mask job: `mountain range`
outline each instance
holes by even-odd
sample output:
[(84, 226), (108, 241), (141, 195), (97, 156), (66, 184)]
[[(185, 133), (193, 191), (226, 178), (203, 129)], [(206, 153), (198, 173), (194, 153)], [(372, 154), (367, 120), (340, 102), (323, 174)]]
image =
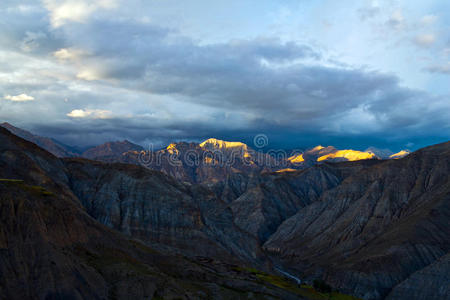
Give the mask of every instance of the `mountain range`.
[[(37, 144), (25, 140), (0, 127), (0, 275), (0, 298), (11, 299), (103, 299), (107, 298), (166, 299), (322, 299), (352, 297), (367, 299), (444, 299), (450, 294), (450, 237), (448, 230), (450, 215), (450, 142), (424, 148), (396, 160), (372, 159), (375, 154), (320, 146), (289, 157), (282, 170), (273, 155), (256, 151), (244, 144), (210, 139), (202, 143), (177, 143), (152, 153), (157, 158), (128, 142), (114, 143), (90, 152), (95, 161), (78, 154), (62, 158), (50, 153)], [(321, 280), (335, 291), (329, 295), (311, 287), (314, 280)], [(116, 159), (114, 151), (123, 152)]]
[(334, 162), (370, 159), (397, 159), (408, 155), (410, 151), (404, 150), (394, 154), (388, 150), (379, 150), (372, 147), (365, 151), (359, 151), (350, 149), (340, 150), (331, 146), (325, 147), (319, 145), (305, 151), (296, 151), (270, 150), (266, 152), (257, 151), (242, 142), (231, 142), (210, 138), (201, 143), (190, 143), (184, 142), (172, 143), (165, 148), (158, 150), (146, 150), (141, 146), (126, 140), (106, 143), (78, 151), (55, 140), (45, 137), (41, 137), (7, 123), (2, 123), (0, 125), (15, 134), (29, 141), (34, 143), (58, 157), (81, 157), (106, 162), (118, 162), (131, 164), (142, 165), (148, 168), (161, 171), (179, 180), (192, 183), (212, 183), (225, 180), (231, 174), (239, 172), (248, 173), (256, 173), (277, 171), (282, 172), (303, 169), (327, 161)]

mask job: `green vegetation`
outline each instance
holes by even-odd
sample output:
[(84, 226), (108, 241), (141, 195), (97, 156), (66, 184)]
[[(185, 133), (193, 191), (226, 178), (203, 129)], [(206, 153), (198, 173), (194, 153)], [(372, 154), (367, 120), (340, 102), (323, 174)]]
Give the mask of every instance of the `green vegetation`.
[(40, 186), (28, 186), (28, 190), (29, 189), (34, 192), (42, 196), (54, 196), (54, 194), (52, 192), (48, 191), (44, 188)]
[(24, 181), (19, 179), (0, 179), (0, 183), (4, 183), (17, 184), (24, 183)]
[(51, 192), (45, 189), (44, 187), (40, 186), (33, 185), (33, 186), (25, 184), (24, 180), (16, 179), (7, 179), (3, 178), (2, 180), (0, 177), (0, 183), (6, 184), (13, 185), (16, 187), (28, 192), (32, 192), (30, 193), (37, 196), (56, 196)]
[[(253, 268), (242, 268), (238, 267), (234, 269), (237, 271), (253, 273), (257, 278), (261, 281), (280, 288), (288, 291), (295, 294), (300, 295), (308, 299), (315, 300), (325, 300), (329, 299), (334, 300), (355, 300), (359, 299), (349, 295), (342, 294), (336, 291), (331, 291), (331, 287), (327, 285), (322, 281), (319, 280), (317, 283), (322, 290), (318, 290), (312, 286), (303, 284), (299, 286), (290, 280), (280, 276), (270, 274), (257, 270)], [(324, 292), (323, 289), (328, 291), (327, 287), (329, 287), (329, 292)]]
[[(124, 277), (133, 277), (142, 275), (151, 276), (155, 278), (161, 277), (161, 273), (142, 262), (125, 252), (119, 249), (107, 248), (100, 246), (88, 249), (82, 246), (75, 247), (75, 253), (89, 265), (95, 269), (106, 278), (108, 282), (113, 283), (119, 278)], [(299, 285), (289, 279), (284, 277), (263, 272), (254, 268), (234, 267), (235, 271), (253, 275), (252, 279), (269, 287), (277, 287), (308, 299), (317, 300), (357, 300), (357, 298), (334, 291), (333, 292), (331, 287), (321, 280), (315, 280), (313, 286), (303, 284)], [(27, 185), (23, 180), (17, 179), (0, 179), (0, 184), (8, 186), (14, 186), (13, 192), (16, 189), (25, 191), (29, 194), (44, 197), (50, 197), (55, 195), (41, 186), (33, 185)], [(145, 253), (158, 254), (158, 252), (147, 246), (143, 243), (137, 240), (128, 240), (135, 249)], [(249, 292), (229, 286), (220, 286), (231, 295), (241, 295)], [(195, 291), (196, 290), (203, 291), (206, 295), (208, 292), (201, 287), (191, 282), (184, 282), (185, 288)], [(114, 287), (110, 291), (110, 298), (115, 298), (116, 291)]]

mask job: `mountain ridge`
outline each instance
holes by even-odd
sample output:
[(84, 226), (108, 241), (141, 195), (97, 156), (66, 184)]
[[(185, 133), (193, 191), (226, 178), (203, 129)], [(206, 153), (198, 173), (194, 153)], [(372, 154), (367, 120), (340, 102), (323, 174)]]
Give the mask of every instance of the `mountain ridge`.
[[(449, 271), (445, 266), (450, 245), (444, 226), (450, 217), (449, 195), (450, 142), (426, 147), (398, 160), (367, 160), (331, 163), (325, 162), (305, 169), (289, 172), (229, 173), (225, 180), (209, 184), (186, 184), (158, 171), (135, 165), (94, 161), (82, 158), (58, 158), (34, 144), (15, 136), (7, 130), (0, 128), (0, 175), (1, 205), (5, 205), (1, 221), (11, 225), (1, 226), (0, 247), (16, 257), (28, 245), (19, 239), (25, 232), (7, 231), (6, 240), (4, 228), (52, 228), (57, 234), (47, 238), (45, 231), (38, 231), (33, 238), (43, 265), (42, 274), (63, 274), (52, 281), (59, 287), (63, 279), (68, 290), (48, 290), (57, 295), (80, 293), (84, 295), (105, 295), (117, 281), (130, 290), (133, 284), (119, 273), (128, 272), (123, 262), (110, 267), (97, 265), (98, 258), (108, 252), (99, 251), (98, 246), (116, 249), (113, 253), (127, 253), (142, 269), (142, 258), (146, 269), (161, 268), (158, 275), (171, 280), (168, 286), (153, 278), (152, 290), (134, 289), (140, 295), (165, 295), (187, 293), (184, 281), (190, 272), (173, 271), (179, 266), (158, 264), (162, 257), (150, 255), (145, 260), (124, 237), (137, 238), (157, 252), (164, 251), (166, 259), (191, 270), (193, 266), (188, 262), (194, 260), (197, 270), (195, 280), (209, 285), (213, 281), (235, 288), (241, 284), (252, 287), (254, 293), (270, 292), (271, 298), (295, 299), (295, 295), (286, 291), (263, 288), (247, 276), (221, 264), (215, 270), (224, 277), (211, 277), (195, 255), (201, 254), (208, 262), (225, 261), (232, 265), (241, 264), (274, 272), (278, 268), (309, 282), (315, 279), (323, 279), (334, 288), (369, 299), (379, 299), (407, 292), (411, 299), (438, 298), (442, 290), (414, 291), (416, 280), (431, 280), (430, 272), (437, 272), (445, 278)], [(72, 287), (79, 284), (79, 277), (73, 277), (77, 265), (91, 271), (81, 273), (81, 278), (100, 287), (96, 293), (89, 285), (75, 292)], [(22, 217), (16, 219), (11, 208), (36, 206), (37, 219)], [(57, 271), (39, 250), (57, 257), (57, 265), (71, 266), (63, 273)], [(46, 251), (45, 238), (67, 246)], [(0, 266), (12, 264), (15, 269), (16, 260), (8, 260), (0, 250)], [(0, 291), (9, 291), (19, 282), (15, 279), (9, 282), (0, 280), (0, 285), (9, 287)], [(58, 206), (51, 212), (58, 219), (47, 219), (50, 204)], [(75, 224), (68, 226), (61, 223), (61, 213)], [(100, 269), (100, 273), (85, 265), (93, 260)], [(72, 246), (75, 241), (83, 246), (81, 252)], [(48, 220), (43, 227), (35, 220)], [(212, 290), (206, 289), (206, 295), (217, 295)], [(38, 285), (48, 288), (44, 279)], [(24, 262), (31, 264), (32, 256)], [(114, 239), (108, 231), (118, 235)], [(201, 298), (195, 293), (189, 297)]]
[(408, 278), (410, 274), (419, 271), (450, 251), (450, 236), (444, 232), (450, 216), (449, 200), (450, 194), (450, 183), (447, 175), (450, 169), (450, 142), (423, 148), (403, 158), (396, 160), (386, 160), (349, 176), (339, 185), (324, 192), (319, 199), (283, 222), (262, 247), (289, 266), (295, 266), (300, 277), (317, 276), (317, 269), (333, 285), (360, 286), (353, 291), (357, 296), (369, 299), (385, 298), (392, 288)]
[[(291, 289), (295, 286), (285, 281), (289, 289), (266, 285), (268, 281), (262, 281), (253, 273), (248, 270), (248, 264), (236, 258), (223, 263), (218, 255), (215, 259), (183, 254), (172, 249), (161, 247), (146, 238), (144, 242), (125, 235), (103, 220), (105, 224), (94, 218), (87, 211), (82, 200), (77, 197), (69, 186), (82, 188), (83, 178), (92, 172), (79, 173), (78, 184), (74, 180), (72, 173), (65, 162), (34, 144), (16, 136), (6, 129), (0, 128), (0, 212), (0, 298), (11, 299), (104, 299), (108, 298), (123, 299), (149, 299), (165, 298), (194, 299), (227, 298), (246, 299), (250, 296), (271, 299), (302, 299), (302, 295)], [(141, 173), (149, 174), (149, 180), (154, 180), (155, 176), (170, 183), (175, 180), (160, 172), (123, 164), (112, 164), (117, 168), (122, 169), (137, 176)], [(108, 171), (112, 165), (80, 158), (68, 158), (88, 168), (104, 167)], [(109, 180), (106, 176), (102, 179), (108, 184)], [(275, 275), (276, 280), (285, 280)]]
[(139, 152), (144, 150), (144, 148), (127, 140), (122, 140), (124, 141), (107, 142), (97, 146), (92, 147), (81, 153), (81, 157), (96, 160), (103, 160), (114, 159), (118, 156), (123, 155), (123, 153), (130, 151), (137, 151)]
[[(126, 139), (121, 141), (109, 141), (95, 146), (91, 146), (82, 151), (73, 151), (74, 147), (66, 145), (56, 140), (36, 135), (30, 132), (14, 126), (7, 122), (3, 122), (0, 126), (4, 127), (23, 138), (39, 145), (35, 140), (36, 138), (41, 139), (47, 139), (52, 141), (61, 147), (66, 149), (64, 151), (71, 154), (67, 157), (76, 156), (80, 156), (92, 159), (92, 157), (96, 157), (96, 155), (92, 153), (95, 148), (110, 147), (124, 145), (131, 148), (128, 150), (126, 149), (121, 152), (115, 153), (110, 153), (104, 156), (121, 155), (126, 151), (143, 151), (144, 147), (131, 142)], [(193, 143), (198, 145), (202, 148), (214, 149), (221, 148), (238, 148), (251, 149), (251, 147), (243, 142), (235, 141), (227, 141), (215, 138), (209, 138), (200, 143)], [(386, 149), (377, 149), (373, 147), (370, 147), (365, 150), (357, 150), (347, 149), (353, 151), (366, 152), (370, 152), (383, 159), (388, 157), (394, 153)], [(321, 145), (316, 146), (305, 151), (311, 154), (318, 153), (327, 154), (333, 151), (346, 151), (344, 150), (339, 150), (331, 146), (325, 147)], [(184, 143), (189, 144), (189, 142), (174, 142), (165, 147), (166, 149), (173, 145), (182, 144)], [(45, 143), (41, 143), (40, 147), (42, 147), (50, 152), (51, 149), (47, 149)], [(402, 150), (398, 153), (403, 153), (403, 151), (410, 152), (406, 150)], [(375, 152), (384, 153), (383, 155), (380, 155)], [(101, 159), (102, 155), (97, 156)], [(385, 154), (389, 152), (389, 156)], [(58, 155), (56, 155), (62, 157), (64, 156)]]
[(50, 152), (56, 156), (61, 157), (68, 156), (66, 157), (76, 156), (80, 154), (73, 152), (73, 150), (59, 142), (47, 137), (43, 137), (33, 134), (30, 132), (14, 126), (7, 122), (5, 122), (0, 124), (0, 128), (1, 127), (5, 128), (14, 134), (27, 140), (34, 143)]

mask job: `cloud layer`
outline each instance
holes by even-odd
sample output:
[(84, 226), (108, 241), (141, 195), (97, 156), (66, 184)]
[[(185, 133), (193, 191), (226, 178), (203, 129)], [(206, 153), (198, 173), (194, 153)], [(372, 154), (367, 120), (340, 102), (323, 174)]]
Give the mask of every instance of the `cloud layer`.
[[(418, 145), (450, 138), (450, 105), (448, 94), (404, 84), (405, 80), (389, 70), (383, 71), (385, 59), (376, 58), (366, 64), (350, 63), (356, 56), (346, 61), (346, 55), (339, 55), (320, 43), (262, 31), (241, 36), (231, 30), (221, 39), (202, 38), (202, 34), (180, 16), (179, 25), (170, 16), (179, 11), (160, 7), (151, 1), (147, 6), (141, 3), (106, 0), (94, 2), (45, 0), (38, 4), (33, 1), (19, 5), (13, 1), (0, 4), (0, 9), (4, 18), (0, 23), (4, 29), (0, 42), (0, 87), (6, 101), (0, 102), (0, 118), (57, 138), (67, 143), (86, 145), (108, 140), (128, 138), (142, 144), (147, 142), (164, 143), (175, 140), (199, 140), (212, 136), (231, 139), (250, 139), (251, 135), (262, 132), (266, 133), (281, 146), (292, 147), (326, 141), (347, 143), (366, 148), (372, 144), (381, 146), (414, 144)], [(417, 56), (426, 56), (428, 51), (446, 51), (439, 36), (444, 33), (436, 30), (443, 18), (432, 12), (411, 19), (402, 8), (370, 3), (365, 6), (354, 7), (354, 22), (359, 22), (377, 39), (389, 32), (389, 39), (400, 48), (413, 47), (397, 56), (418, 48)], [(424, 76), (436, 76), (436, 83), (449, 72), (442, 53), (444, 63), (426, 59), (417, 65), (418, 75), (407, 79), (413, 83)], [(284, 19), (278, 17), (268, 30), (285, 30), (281, 23)], [(325, 30), (344, 29), (346, 25), (336, 28), (331, 14)], [(11, 103), (34, 100), (33, 107)], [(346, 48), (361, 53), (355, 45)], [(290, 18), (285, 12), (282, 18)], [(208, 21), (205, 14), (205, 27)], [(263, 7), (270, 4), (262, 2)]]

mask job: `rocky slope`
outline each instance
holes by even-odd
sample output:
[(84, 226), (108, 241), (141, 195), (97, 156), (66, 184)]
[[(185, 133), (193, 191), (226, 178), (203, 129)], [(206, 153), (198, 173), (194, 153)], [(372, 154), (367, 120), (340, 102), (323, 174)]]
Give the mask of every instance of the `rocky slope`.
[[(306, 294), (303, 288), (289, 286), (287, 282), (241, 266), (256, 266), (267, 271), (285, 270), (307, 281), (322, 278), (332, 286), (367, 299), (398, 298), (405, 294), (411, 299), (437, 299), (447, 291), (450, 242), (448, 231), (450, 188), (450, 142), (425, 148), (398, 160), (366, 160), (336, 163), (325, 162), (305, 169), (290, 172), (248, 171), (231, 170), (223, 175), (225, 180), (200, 185), (183, 183), (161, 172), (135, 165), (99, 162), (78, 158), (59, 159), (46, 151), (0, 128), (0, 222), (0, 273), (0, 298), (64, 298), (147, 297), (218, 298), (248, 297), (252, 293), (257, 298), (288, 298)], [(168, 159), (173, 154), (189, 150), (206, 151), (197, 144), (175, 144), (162, 152)], [(308, 154), (317, 159), (334, 149), (319, 148)], [(15, 297), (14, 290), (25, 282), (30, 286)], [(426, 289), (427, 284), (440, 288)]]
[(197, 257), (189, 258), (157, 251), (138, 241), (129, 239), (102, 226), (71, 201), (39, 186), (31, 186), (19, 181), (10, 180), (0, 180), (0, 274), (0, 298), (5, 299), (194, 299), (247, 299), (252, 296), (261, 299), (302, 299), (303, 297), (294, 290), (295, 286), (281, 277), (264, 275), (284, 283), (290, 289), (282, 289), (237, 266), (214, 260)]
[(450, 276), (450, 254), (446, 254), (428, 266), (412, 274), (405, 280), (393, 288), (386, 299), (427, 299), (432, 300), (447, 299), (450, 294), (450, 284), (449, 280)]
[(162, 245), (171, 246), (186, 254), (207, 256), (226, 259), (231, 262), (237, 258), (249, 261), (257, 261), (261, 259), (257, 240), (234, 225), (233, 221), (232, 210), (212, 192), (200, 186), (193, 186), (180, 183), (165, 174), (138, 166), (119, 164), (107, 164), (79, 159), (66, 159), (65, 164), (69, 178), (71, 189), (81, 201), (89, 214), (102, 223), (129, 235), (148, 241)]
[(233, 211), (234, 221), (239, 227), (257, 237), (260, 242), (265, 242), (270, 235), (273, 234), (281, 223), (296, 213), (302, 208), (318, 200), (322, 193), (337, 186), (349, 175), (359, 170), (376, 164), (379, 161), (362, 161), (348, 164), (324, 164), (303, 170), (286, 173), (274, 173), (264, 174), (259, 177), (259, 183), (252, 186), (248, 184), (244, 192), (235, 194), (237, 197), (231, 202), (230, 206)]
[(77, 156), (80, 154), (75, 151), (69, 147), (61, 143), (49, 138), (35, 135), (27, 131), (14, 126), (6, 122), (0, 124), (1, 127), (5, 128), (14, 134), (37, 145), (55, 155), (59, 157), (66, 157)]
[[(299, 289), (283, 278), (259, 272), (249, 272), (245, 267), (233, 265), (215, 260), (192, 256), (188, 257), (165, 250), (161, 252), (147, 245), (153, 245), (148, 238), (145, 243), (130, 238), (101, 224), (89, 214), (97, 211), (91, 207), (86, 211), (82, 205), (87, 203), (88, 199), (78, 199), (69, 186), (83, 187), (86, 181), (79, 177), (80, 183), (74, 183), (75, 177), (64, 164), (72, 164), (68, 168), (77, 168), (77, 176), (95, 176), (88, 173), (103, 174), (90, 184), (114, 198), (114, 192), (101, 187), (101, 178), (108, 180), (116, 176), (126, 185), (125, 177), (146, 175), (142, 186), (153, 181), (171, 183), (172, 179), (162, 174), (139, 167), (133, 167), (129, 171), (125, 165), (114, 166), (120, 175), (115, 175), (103, 170), (105, 164), (79, 161), (64, 162), (33, 144), (15, 136), (5, 129), (0, 129), (0, 272), (0, 298), (5, 299), (161, 299), (247, 299), (252, 296), (261, 299), (298, 299), (305, 290)], [(185, 203), (186, 212), (180, 207), (170, 220), (163, 220), (162, 213), (171, 207), (153, 207), (160, 212), (150, 211), (161, 217), (161, 226), (167, 226), (169, 221), (182, 225), (171, 230), (182, 230), (182, 226), (189, 227), (192, 222), (199, 222), (189, 209), (197, 204)], [(187, 202), (186, 187), (175, 183), (170, 195), (157, 195), (153, 189), (154, 198), (149, 197), (148, 204), (176, 201), (172, 194)], [(101, 198), (101, 193), (97, 193), (94, 198), (89, 198), (95, 206), (107, 200)], [(127, 228), (123, 221), (118, 229)], [(159, 196), (164, 197), (158, 202), (154, 199)], [(209, 223), (207, 215), (204, 222)], [(84, 167), (79, 164), (90, 165)]]
[[(264, 249), (297, 271), (303, 277), (322, 277), (334, 286), (351, 290), (357, 295), (367, 299), (377, 299), (387, 296), (392, 289), (414, 273), (426, 267), (450, 251), (450, 237), (448, 231), (450, 188), (450, 142), (422, 149), (399, 160), (384, 161), (355, 173), (348, 177), (337, 187), (323, 193), (319, 199), (304, 208), (283, 223), (264, 245)], [(425, 292), (432, 297), (438, 295), (432, 289)]]

